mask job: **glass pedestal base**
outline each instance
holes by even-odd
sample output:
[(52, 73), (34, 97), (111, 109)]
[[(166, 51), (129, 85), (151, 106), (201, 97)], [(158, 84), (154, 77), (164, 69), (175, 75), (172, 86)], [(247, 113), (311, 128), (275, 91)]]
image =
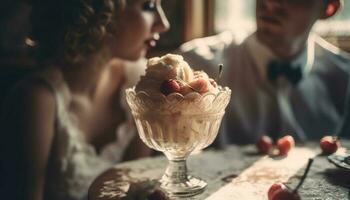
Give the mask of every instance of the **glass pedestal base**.
[(177, 183), (168, 182), (164, 176), (161, 180), (161, 188), (168, 192), (171, 197), (189, 197), (197, 195), (201, 193), (206, 189), (207, 183), (204, 181), (200, 179), (194, 177), (188, 176), (186, 181), (185, 182)]
[(201, 193), (206, 189), (207, 183), (201, 179), (197, 178), (187, 175), (187, 173), (186, 160), (184, 159), (182, 160), (169, 160), (169, 164), (165, 172), (165, 173), (160, 181), (161, 183), (161, 188), (165, 190), (170, 196), (175, 197), (189, 197), (197, 195)]

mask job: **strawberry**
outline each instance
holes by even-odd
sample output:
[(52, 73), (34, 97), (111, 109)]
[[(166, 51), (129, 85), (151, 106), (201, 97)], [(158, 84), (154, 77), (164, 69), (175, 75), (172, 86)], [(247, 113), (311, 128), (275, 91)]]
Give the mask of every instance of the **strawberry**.
[(164, 95), (168, 95), (175, 92), (179, 93), (181, 88), (177, 81), (173, 79), (171, 79), (163, 81), (161, 85), (160, 90)]

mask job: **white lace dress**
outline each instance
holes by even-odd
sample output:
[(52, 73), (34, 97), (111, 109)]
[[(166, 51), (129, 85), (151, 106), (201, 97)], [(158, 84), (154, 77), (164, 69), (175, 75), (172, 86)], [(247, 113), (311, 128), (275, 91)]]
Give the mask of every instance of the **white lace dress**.
[[(74, 120), (67, 111), (70, 95), (67, 86), (60, 73), (52, 73), (52, 69), (38, 77), (51, 87), (56, 97), (57, 107), (57, 114), (55, 124), (55, 134), (52, 146), (52, 150), (48, 166), (48, 172), (45, 187), (45, 199), (54, 200), (78, 200), (87, 198), (87, 192), (88, 188), (94, 179), (102, 172), (116, 163), (119, 162), (124, 151), (136, 131), (132, 123), (131, 118), (119, 126), (116, 131), (117, 137), (117, 141), (106, 146), (98, 156), (93, 147), (84, 140), (83, 132), (75, 125)], [(138, 76), (134, 70), (132, 76), (124, 87), (128, 87), (133, 84)], [(125, 106), (124, 102), (121, 104)]]

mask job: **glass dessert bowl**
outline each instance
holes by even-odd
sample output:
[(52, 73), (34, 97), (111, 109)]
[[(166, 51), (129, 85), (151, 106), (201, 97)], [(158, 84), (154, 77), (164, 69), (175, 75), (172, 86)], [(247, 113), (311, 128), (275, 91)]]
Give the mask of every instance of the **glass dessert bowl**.
[(213, 93), (208, 92), (203, 94), (195, 92), (188, 93), (184, 96), (179, 93), (173, 93), (167, 96), (163, 95), (151, 95), (143, 91), (136, 92), (134, 87), (126, 90), (126, 98), (129, 105), (137, 127), (139, 135), (143, 142), (151, 148), (164, 153), (168, 159), (169, 163), (164, 175), (160, 180), (162, 188), (168, 192), (171, 196), (186, 197), (193, 196), (203, 192), (207, 184), (206, 182), (198, 178), (187, 175), (186, 158), (194, 151), (202, 150), (208, 146), (213, 142), (217, 135), (225, 109), (229, 102), (231, 94), (231, 90), (226, 87), (219, 87), (219, 92)]

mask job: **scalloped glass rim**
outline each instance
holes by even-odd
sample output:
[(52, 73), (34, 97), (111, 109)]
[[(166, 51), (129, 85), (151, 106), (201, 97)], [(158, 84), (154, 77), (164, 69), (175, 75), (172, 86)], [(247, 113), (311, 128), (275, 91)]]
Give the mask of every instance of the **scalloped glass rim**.
[(165, 95), (161, 93), (154, 95), (150, 95), (145, 91), (140, 91), (136, 92), (135, 87), (128, 88), (125, 90), (127, 94), (128, 93), (133, 93), (135, 97), (136, 96), (146, 96), (150, 98), (151, 99), (155, 99), (167, 101), (172, 101), (173, 99), (177, 99), (182, 100), (189, 99), (191, 100), (200, 98), (200, 99), (204, 98), (208, 96), (212, 96), (216, 97), (223, 93), (230, 92), (231, 94), (231, 90), (227, 87), (223, 87), (219, 86), (219, 92), (217, 93), (209, 92), (202, 94), (201, 94), (197, 92), (191, 92), (185, 95), (185, 96), (180, 93), (172, 93), (168, 95)]

